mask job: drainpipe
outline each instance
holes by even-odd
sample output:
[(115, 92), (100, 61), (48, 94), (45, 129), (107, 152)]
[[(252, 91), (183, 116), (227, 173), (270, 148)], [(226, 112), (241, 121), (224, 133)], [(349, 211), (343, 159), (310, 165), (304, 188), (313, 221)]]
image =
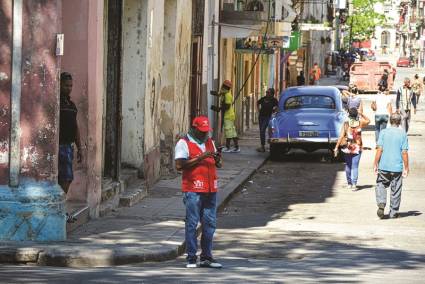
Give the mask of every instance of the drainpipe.
[(9, 183), (11, 187), (18, 187), (19, 183), (20, 163), (20, 130), (21, 86), (22, 46), (22, 0), (15, 0), (13, 4), (13, 40), (12, 63), (12, 68), (11, 113), (10, 143), (9, 172)]

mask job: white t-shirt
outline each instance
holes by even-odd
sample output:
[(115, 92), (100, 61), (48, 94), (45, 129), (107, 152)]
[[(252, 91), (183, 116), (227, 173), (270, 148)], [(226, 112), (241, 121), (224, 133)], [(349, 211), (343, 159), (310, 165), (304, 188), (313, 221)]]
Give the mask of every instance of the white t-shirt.
[[(175, 147), (175, 160), (180, 159), (188, 159), (189, 157), (189, 149), (187, 143), (184, 139), (180, 139), (177, 143)], [(200, 148), (202, 152), (206, 152), (206, 148), (205, 143), (200, 144), (198, 143), (188, 134), (187, 136), (189, 140), (189, 141), (194, 143)], [(213, 141), (213, 145), (216, 152), (216, 148), (214, 143)]]
[(378, 93), (375, 98), (376, 108), (375, 114), (378, 115), (389, 115), (388, 109), (387, 108), (388, 104), (391, 104), (391, 97), (388, 95), (383, 94), (385, 93)]

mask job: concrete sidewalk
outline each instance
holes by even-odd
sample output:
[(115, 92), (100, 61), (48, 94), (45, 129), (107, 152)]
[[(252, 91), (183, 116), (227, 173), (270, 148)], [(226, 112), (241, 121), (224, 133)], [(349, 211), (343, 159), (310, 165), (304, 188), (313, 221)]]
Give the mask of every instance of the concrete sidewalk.
[[(90, 221), (70, 234), (66, 242), (46, 243), (24, 242), (25, 243), (7, 242), (0, 243), (0, 263), (33, 263), (39, 265), (76, 267), (96, 267), (127, 264), (148, 261), (161, 261), (175, 258), (184, 252), (184, 223), (185, 213), (180, 186), (181, 176), (171, 179), (159, 181), (149, 192), (148, 197), (132, 207), (119, 208), (107, 216)], [(245, 134), (240, 140), (241, 152), (237, 154), (233, 153), (224, 154), (224, 167), (218, 171), (219, 179), (219, 189), (218, 200), (219, 208), (222, 208), (231, 196), (267, 159), (268, 153), (257, 153), (255, 149), (259, 142), (259, 132), (253, 130)]]

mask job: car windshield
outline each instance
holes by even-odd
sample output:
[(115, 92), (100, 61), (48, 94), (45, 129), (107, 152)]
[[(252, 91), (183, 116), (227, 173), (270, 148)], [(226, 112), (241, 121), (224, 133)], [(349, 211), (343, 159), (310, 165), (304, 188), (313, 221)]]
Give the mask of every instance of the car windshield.
[(285, 102), (284, 106), (285, 110), (297, 109), (310, 108), (335, 109), (336, 108), (334, 99), (332, 97), (320, 95), (302, 95), (300, 96), (296, 96), (288, 98)]

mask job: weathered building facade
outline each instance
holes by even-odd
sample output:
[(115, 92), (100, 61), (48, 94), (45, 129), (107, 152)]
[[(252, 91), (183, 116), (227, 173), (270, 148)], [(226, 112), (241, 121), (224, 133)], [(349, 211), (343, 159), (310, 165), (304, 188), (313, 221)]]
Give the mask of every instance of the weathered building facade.
[[(0, 210), (11, 210), (5, 207), (4, 202), (29, 196), (24, 181), (32, 188), (39, 186), (41, 199), (47, 192), (51, 197), (49, 202), (55, 203), (56, 223), (48, 221), (58, 228), (50, 239), (65, 239), (65, 213), (64, 196), (57, 184), (57, 170), (59, 95), (59, 74), (63, 71), (71, 72), (74, 81), (71, 97), (78, 109), (78, 122), (84, 159), (81, 164), (74, 163), (75, 177), (67, 197), (67, 206), (94, 218), (107, 213), (107, 209), (120, 204), (120, 196), (129, 186), (129, 180), (138, 182), (139, 187), (145, 185), (149, 188), (163, 174), (173, 169), (173, 150), (177, 134), (187, 131), (190, 118), (190, 82), (192, 53), (192, 0), (110, 0), (42, 1), (2, 0), (0, 4), (0, 50), (0, 103), (1, 107), (0, 152)], [(12, 17), (16, 4), (23, 3), (22, 62), (15, 63), (16, 42), (12, 39), (16, 34)], [(55, 55), (57, 34), (64, 34), (63, 54)], [(20, 234), (17, 238), (7, 232), (1, 235), (1, 239), (38, 239)], [(1, 214), (0, 225), (2, 231), (13, 223)], [(18, 186), (23, 188), (17, 195), (12, 179), (19, 179)], [(12, 115), (14, 105), (19, 112)], [(18, 74), (22, 76), (22, 80), (11, 75)], [(39, 209), (27, 208), (28, 212)], [(21, 99), (15, 98), (18, 92)]]
[(56, 34), (60, 33), (61, 27), (60, 1), (54, 0), (40, 2), (35, 0), (26, 1), (17, 0), (13, 1), (0, 1), (0, 98), (1, 122), (0, 139), (1, 143), (0, 180), (0, 239), (20, 241), (25, 240), (63, 240), (66, 236), (65, 228), (64, 197), (56, 181), (57, 176), (58, 128), (58, 98), (60, 61), (56, 53)]

